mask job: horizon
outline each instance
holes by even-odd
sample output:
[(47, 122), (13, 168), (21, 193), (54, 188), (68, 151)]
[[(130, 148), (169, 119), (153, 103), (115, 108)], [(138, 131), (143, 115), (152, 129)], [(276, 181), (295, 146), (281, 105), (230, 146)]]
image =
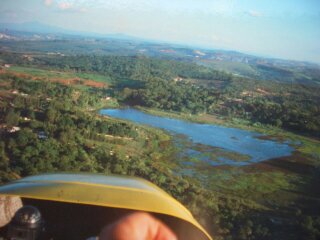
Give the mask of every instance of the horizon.
[(22, 0), (3, 0), (0, 9), (0, 22), (7, 23), (37, 22), (71, 31), (84, 32), (100, 34), (121, 34), (152, 41), (156, 41), (206, 49), (233, 51), (269, 58), (273, 58), (320, 63), (320, 46), (317, 41), (320, 37), (320, 2), (313, 0), (307, 2), (300, 0), (278, 2), (262, 0), (258, 3), (253, 3), (248, 0), (237, 1), (231, 0), (218, 0), (182, 1), (178, 0), (158, 2), (154, 0), (147, 1), (143, 0), (132, 1), (128, 0), (115, 1), (69, 0), (31, 0), (27, 3)]
[[(33, 30), (27, 30), (23, 31), (12, 29), (13, 31), (43, 34), (57, 34), (74, 36), (81, 37), (87, 37), (107, 39), (112, 38), (121, 40), (132, 41), (139, 41), (151, 44), (159, 44), (170, 45), (167, 47), (174, 47), (189, 48), (194, 50), (209, 51), (233, 52), (253, 57), (257, 57), (267, 59), (286, 61), (302, 62), (310, 64), (316, 64), (320, 68), (320, 62), (311, 61), (307, 60), (302, 60), (290, 59), (282, 57), (277, 57), (269, 55), (264, 55), (259, 53), (240, 51), (241, 50), (207, 47), (194, 44), (182, 43), (170, 41), (154, 39), (149, 38), (145, 38), (138, 36), (129, 35), (125, 33), (107, 33), (105, 34), (87, 31), (76, 31), (72, 29), (67, 29), (52, 25), (43, 24), (43, 23), (35, 21), (31, 22), (23, 22), (17, 24), (38, 24), (49, 27), (60, 29), (62, 31), (44, 32)], [(0, 24), (12, 24), (14, 23), (0, 22)], [(123, 39), (122, 40), (121, 36), (126, 38)]]

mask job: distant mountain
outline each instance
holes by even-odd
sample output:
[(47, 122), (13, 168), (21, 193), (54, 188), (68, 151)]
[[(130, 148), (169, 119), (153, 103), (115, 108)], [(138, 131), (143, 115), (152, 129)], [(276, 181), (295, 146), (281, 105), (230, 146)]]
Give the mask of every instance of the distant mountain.
[(0, 39), (3, 40), (17, 40), (17, 38), (16, 37), (9, 34), (1, 33), (0, 31)]
[(100, 38), (112, 38), (122, 40), (130, 40), (135, 41), (133, 40), (145, 41), (145, 39), (135, 37), (120, 33), (110, 34), (103, 34), (91, 32), (78, 31), (70, 30), (58, 27), (45, 24), (38, 22), (25, 22), (23, 23), (0, 23), (0, 32), (4, 33), (8, 31), (17, 31), (26, 33), (49, 34), (59, 34), (77, 36), (89, 37)]
[(0, 23), (0, 31), (5, 31), (10, 30), (26, 32), (41, 33), (66, 33), (66, 30), (61, 28), (44, 24), (37, 22), (27, 22), (23, 23)]

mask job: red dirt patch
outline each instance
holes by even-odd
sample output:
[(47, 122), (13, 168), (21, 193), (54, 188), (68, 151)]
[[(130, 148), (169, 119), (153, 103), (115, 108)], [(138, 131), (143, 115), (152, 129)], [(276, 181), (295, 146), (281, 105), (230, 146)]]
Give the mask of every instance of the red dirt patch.
[(33, 78), (33, 76), (28, 74), (23, 73), (19, 73), (10, 71), (10, 72), (3, 70), (4, 71), (0, 71), (1, 76), (2, 75), (6, 74), (10, 76), (14, 76), (22, 78)]
[(78, 78), (74, 78), (64, 79), (56, 78), (54, 79), (50, 79), (50, 81), (57, 82), (66, 85), (83, 85), (91, 87), (99, 88), (103, 88), (107, 86), (105, 83), (98, 82), (93, 80), (85, 80)]
[(49, 79), (50, 81), (60, 83), (64, 85), (74, 85), (81, 84), (81, 79), (79, 78), (71, 78), (67, 79), (55, 78), (51, 78), (53, 79)]
[(85, 80), (83, 84), (84, 85), (97, 88), (103, 88), (107, 86), (105, 83), (93, 81), (94, 80)]

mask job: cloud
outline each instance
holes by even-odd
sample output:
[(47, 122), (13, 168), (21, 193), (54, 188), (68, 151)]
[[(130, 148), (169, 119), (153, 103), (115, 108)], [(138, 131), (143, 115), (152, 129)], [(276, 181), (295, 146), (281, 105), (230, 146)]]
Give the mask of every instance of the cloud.
[(264, 15), (260, 12), (255, 10), (250, 10), (246, 12), (245, 13), (252, 17), (261, 17)]
[[(55, 5), (56, 9), (61, 12), (78, 13), (86, 13), (90, 10), (89, 9), (83, 2), (79, 0), (80, 1), (76, 1), (68, 0), (69, 1), (64, 0), (60, 1), (61, 0), (56, 0)], [(53, 1), (55, 0), (50, 0)], [(47, 1), (49, 0), (45, 0)]]
[(7, 10), (4, 10), (0, 11), (0, 12), (1, 17), (6, 17), (12, 19), (17, 18), (18, 16), (17, 12), (16, 11), (5, 9)]
[(44, 4), (47, 6), (51, 6), (53, 4), (53, 0), (44, 0)]
[(60, 2), (58, 5), (59, 9), (64, 10), (69, 10), (73, 8), (73, 4), (69, 2)]
[(82, 8), (81, 9), (80, 7), (79, 12), (85, 13), (88, 12), (88, 9), (84, 7)]

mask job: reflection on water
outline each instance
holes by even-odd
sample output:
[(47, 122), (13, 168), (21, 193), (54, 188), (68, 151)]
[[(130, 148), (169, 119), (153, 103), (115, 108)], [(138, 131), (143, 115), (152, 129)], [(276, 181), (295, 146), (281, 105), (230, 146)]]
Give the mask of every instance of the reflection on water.
[[(126, 109), (105, 109), (100, 111), (101, 115), (106, 115), (117, 118), (129, 120), (141, 124), (145, 124), (150, 126), (164, 129), (168, 131), (173, 135), (182, 134), (186, 136), (194, 144), (190, 149), (184, 149), (181, 153), (181, 157), (186, 156), (204, 161), (213, 166), (224, 165), (234, 165), (239, 166), (274, 158), (291, 155), (294, 150), (288, 143), (281, 143), (272, 140), (264, 139), (261, 134), (234, 128), (230, 128), (216, 125), (194, 123), (181, 120), (147, 114), (135, 109), (128, 108)], [(189, 161), (189, 165), (195, 164)]]

